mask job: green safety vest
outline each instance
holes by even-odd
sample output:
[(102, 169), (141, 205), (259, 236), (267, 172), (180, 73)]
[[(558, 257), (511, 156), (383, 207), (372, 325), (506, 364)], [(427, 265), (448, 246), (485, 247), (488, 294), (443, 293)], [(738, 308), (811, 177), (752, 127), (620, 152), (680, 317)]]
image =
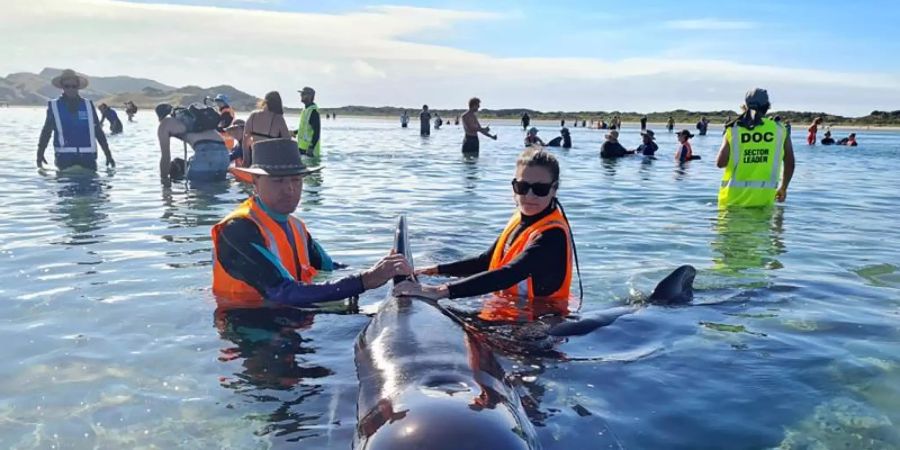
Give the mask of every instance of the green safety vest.
[[(312, 143), (314, 131), (309, 122), (310, 116), (312, 112), (318, 109), (316, 104), (313, 103), (306, 107), (301, 113), (297, 136), (298, 146), (303, 153), (310, 154), (309, 149), (311, 143)], [(321, 135), (313, 150), (311, 156), (320, 157)]]
[(780, 169), (784, 154), (784, 147), (786, 136), (783, 126), (769, 119), (763, 119), (761, 124), (751, 130), (740, 126), (736, 122), (733, 126), (726, 129), (725, 138), (730, 144), (729, 160), (723, 175), (718, 196), (719, 207), (739, 206), (748, 207), (773, 205), (781, 174)]

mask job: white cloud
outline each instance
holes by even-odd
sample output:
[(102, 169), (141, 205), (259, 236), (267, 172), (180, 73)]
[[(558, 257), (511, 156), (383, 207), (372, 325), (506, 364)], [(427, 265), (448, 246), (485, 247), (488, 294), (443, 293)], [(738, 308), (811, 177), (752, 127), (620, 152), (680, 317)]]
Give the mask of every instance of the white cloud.
[(727, 31), (746, 30), (758, 28), (759, 24), (754, 22), (744, 21), (732, 21), (713, 18), (704, 18), (702, 19), (674, 20), (665, 22), (665, 27), (670, 29), (683, 30), (716, 31)]
[(496, 13), (393, 6), (379, 6), (342, 14), (276, 12), (245, 9), (127, 3), (110, 0), (33, 0), (5, 5), (0, 27), (10, 39), (0, 41), (0, 72), (38, 70), (44, 66), (71, 67), (88, 74), (145, 76), (173, 85), (205, 85), (230, 84), (259, 96), (270, 90), (281, 90), (287, 105), (299, 105), (296, 89), (305, 85), (316, 87), (319, 103), (325, 107), (351, 104), (462, 107), (471, 95), (480, 95), (486, 108), (525, 107), (548, 110), (613, 109), (647, 111), (680, 108), (736, 108), (748, 87), (768, 87), (775, 107), (782, 109), (814, 109), (849, 114), (864, 114), (873, 109), (893, 109), (900, 101), (900, 78), (895, 74), (841, 72), (746, 64), (692, 57), (607, 59), (595, 58), (510, 58), (415, 42), (417, 38), (451, 32), (459, 22), (504, 20), (506, 16)]

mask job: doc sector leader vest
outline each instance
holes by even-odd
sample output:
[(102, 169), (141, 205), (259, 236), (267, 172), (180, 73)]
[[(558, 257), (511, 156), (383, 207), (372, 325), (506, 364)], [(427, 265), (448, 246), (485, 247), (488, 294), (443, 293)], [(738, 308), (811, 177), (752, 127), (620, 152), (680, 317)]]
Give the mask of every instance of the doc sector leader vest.
[(725, 136), (730, 145), (729, 160), (723, 175), (718, 196), (719, 207), (740, 206), (744, 207), (767, 206), (774, 204), (776, 192), (780, 179), (786, 134), (783, 126), (769, 119), (763, 119), (761, 124), (751, 129), (743, 128), (736, 123), (731, 127), (727, 128)]

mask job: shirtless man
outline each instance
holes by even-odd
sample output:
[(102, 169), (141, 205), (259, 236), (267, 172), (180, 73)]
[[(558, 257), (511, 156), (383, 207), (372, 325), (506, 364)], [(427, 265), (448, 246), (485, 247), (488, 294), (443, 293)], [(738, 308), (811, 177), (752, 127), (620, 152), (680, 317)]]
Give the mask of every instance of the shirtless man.
[[(229, 163), (229, 152), (221, 135), (214, 129), (197, 132), (187, 132), (187, 127), (182, 121), (171, 115), (173, 109), (171, 105), (161, 104), (156, 107), (156, 113), (160, 121), (157, 132), (161, 151), (161, 157), (159, 167), (161, 180), (166, 183), (171, 175), (181, 175), (180, 170), (184, 170), (184, 177), (192, 181), (205, 181), (224, 180)], [(185, 169), (179, 167), (171, 161), (170, 142), (171, 137), (177, 138), (190, 145), (195, 154), (189, 158)], [(174, 164), (175, 172), (171, 173)]]
[(482, 128), (475, 113), (480, 109), (480, 99), (474, 97), (469, 100), (469, 108), (467, 112), (462, 115), (462, 120), (464, 128), (465, 134), (464, 140), (462, 146), (462, 153), (468, 155), (478, 155), (479, 151), (479, 143), (478, 132), (494, 140), (497, 140), (497, 134), (491, 135), (489, 127)]

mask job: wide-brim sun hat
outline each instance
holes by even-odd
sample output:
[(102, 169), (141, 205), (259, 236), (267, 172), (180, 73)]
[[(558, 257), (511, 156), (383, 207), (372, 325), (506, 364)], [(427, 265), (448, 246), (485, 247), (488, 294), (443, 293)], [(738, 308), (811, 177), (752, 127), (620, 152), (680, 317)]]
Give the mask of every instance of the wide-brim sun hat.
[(72, 69), (65, 69), (61, 74), (55, 77), (51, 80), (51, 84), (55, 87), (59, 89), (63, 89), (63, 81), (68, 80), (77, 80), (79, 84), (78, 89), (82, 89), (86, 88), (90, 84), (87, 78), (80, 75)]
[(251, 175), (272, 176), (276, 177), (285, 176), (306, 175), (322, 170), (324, 166), (309, 167), (302, 162), (298, 148), (297, 142), (289, 138), (279, 138), (262, 140), (254, 142), (252, 150), (253, 162), (249, 168), (233, 168), (233, 170)]

